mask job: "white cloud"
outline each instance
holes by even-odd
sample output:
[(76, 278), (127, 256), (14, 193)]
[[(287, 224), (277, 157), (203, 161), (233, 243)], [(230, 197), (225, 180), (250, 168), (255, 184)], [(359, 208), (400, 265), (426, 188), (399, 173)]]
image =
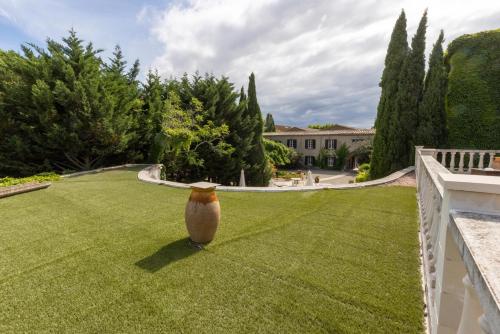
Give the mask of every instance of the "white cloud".
[(382, 70), (386, 49), (394, 23), (403, 7), (407, 13), (409, 40), (413, 34), (425, 8), (429, 8), (429, 23), (427, 43), (429, 52), (442, 27), (448, 42), (460, 35), (500, 27), (500, 2), (496, 0), (406, 0), (402, 1), (392, 0), (177, 0), (165, 4), (165, 0), (127, 1), (76, 0), (68, 1), (46, 0), (0, 0), (0, 19), (33, 38), (29, 41), (41, 44), (48, 37), (59, 39), (73, 26), (83, 39), (94, 41), (95, 47), (107, 49), (104, 57), (109, 56), (115, 44), (120, 43), (129, 61), (140, 58), (144, 74), (151, 66), (156, 67), (166, 76), (199, 71), (226, 75), (239, 86), (247, 84), (248, 75), (253, 71), (256, 75), (259, 100), (263, 113), (272, 112), (278, 122), (300, 125), (316, 122), (336, 122), (368, 127), (373, 125), (379, 94), (378, 84)]
[(495, 1), (393, 1), (377, 1), (317, 0), (313, 1), (277, 0), (270, 1), (260, 0), (191, 0), (172, 4), (153, 16), (151, 32), (164, 46), (163, 53), (154, 59), (153, 66), (166, 76), (199, 71), (227, 75), (239, 85), (245, 85), (249, 73), (253, 71), (256, 75), (259, 100), (263, 111), (273, 113), (278, 122), (303, 125), (314, 122), (338, 122), (368, 127), (373, 124), (379, 92), (378, 85), (388, 42), (395, 20), (404, 6), (408, 18), (409, 40), (413, 34), (425, 8), (429, 7), (428, 49), (430, 50), (441, 28), (445, 29), (445, 35), (449, 41), (459, 35), (497, 27), (500, 17), (500, 5)]

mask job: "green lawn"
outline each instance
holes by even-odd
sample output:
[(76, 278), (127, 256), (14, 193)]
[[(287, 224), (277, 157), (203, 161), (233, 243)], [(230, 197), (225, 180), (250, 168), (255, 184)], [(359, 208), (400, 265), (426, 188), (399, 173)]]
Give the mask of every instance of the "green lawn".
[(195, 333), (422, 333), (423, 306), (419, 267), (415, 189), (400, 187), (384, 187), (355, 190), (290, 193), (218, 193), (222, 211), (222, 221), (214, 241), (204, 250), (196, 251), (187, 247), (183, 213), (189, 192), (140, 182), (135, 170), (122, 170), (67, 179), (55, 183), (46, 190), (0, 199), (0, 333), (40, 332), (97, 333), (121, 332), (136, 333), (172, 332)]

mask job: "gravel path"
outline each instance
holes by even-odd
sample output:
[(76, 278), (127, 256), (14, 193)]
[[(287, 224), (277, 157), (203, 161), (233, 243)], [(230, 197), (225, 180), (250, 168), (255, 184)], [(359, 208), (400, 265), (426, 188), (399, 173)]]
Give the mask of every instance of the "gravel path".
[(416, 187), (416, 181), (415, 172), (412, 172), (398, 179), (393, 182), (389, 183), (383, 186), (399, 186)]

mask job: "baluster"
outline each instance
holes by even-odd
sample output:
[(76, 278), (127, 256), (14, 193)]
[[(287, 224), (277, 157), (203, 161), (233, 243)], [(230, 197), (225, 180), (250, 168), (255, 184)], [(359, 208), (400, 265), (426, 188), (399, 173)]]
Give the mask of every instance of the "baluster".
[(493, 161), (495, 156), (495, 152), (493, 151), (494, 152), (489, 152), (489, 161), (488, 168), (492, 168)]
[(447, 151), (443, 150), (442, 153), (441, 161), (440, 162), (442, 166), (446, 167), (446, 159)]
[(471, 172), (472, 167), (473, 169), (473, 165), (474, 155), (475, 155), (474, 152), (469, 152), (469, 160), (468, 171), (469, 175)]
[(465, 172), (464, 171), (463, 167), (464, 163), (464, 157), (465, 153), (466, 152), (463, 151), (459, 152), (460, 156), (458, 171), (461, 173)]
[(455, 170), (455, 159), (456, 151), (451, 151), (450, 168), (448, 169), (452, 172), (456, 171)]
[(492, 330), (486, 317), (485, 314), (484, 314), (479, 317), (479, 324), (481, 328), (483, 334), (493, 334)]
[(480, 169), (484, 169), (484, 158), (485, 152), (481, 152), (479, 153), (480, 157), (478, 167)]
[(474, 288), (467, 274), (462, 281), (465, 287), (464, 301), (463, 306), (460, 322), (457, 333), (458, 334), (481, 333), (481, 329), (479, 325), (479, 319), (483, 312)]

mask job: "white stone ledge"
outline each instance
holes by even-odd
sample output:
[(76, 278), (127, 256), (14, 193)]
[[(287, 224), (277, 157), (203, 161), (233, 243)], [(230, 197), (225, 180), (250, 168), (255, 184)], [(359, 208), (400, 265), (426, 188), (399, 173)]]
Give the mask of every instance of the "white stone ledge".
[(494, 333), (500, 333), (500, 248), (497, 246), (500, 239), (500, 216), (456, 211), (452, 210), (450, 214), (450, 222), (449, 227), (454, 240), (458, 248), (471, 282), (475, 289), (489, 325)]
[(12, 186), (4, 187), (0, 187), (0, 198), (3, 198), (12, 196), (20, 194), (48, 188), (51, 184), (50, 182), (43, 182), (41, 183), (33, 183), (21, 184)]
[[(275, 187), (250, 187), (228, 186), (218, 186), (217, 191), (238, 192), (295, 192), (314, 191), (330, 189), (354, 189), (380, 185), (390, 183), (411, 172), (414, 171), (414, 167), (412, 166), (380, 179), (360, 183), (329, 185), (331, 184), (322, 184), (314, 186)], [(189, 188), (188, 184), (177, 182), (161, 180), (160, 177), (160, 167), (159, 163), (154, 165), (149, 165), (138, 173), (138, 179), (145, 182), (161, 185), (184, 189)]]
[(447, 190), (465, 191), (494, 194), (500, 194), (500, 177), (492, 176), (477, 175), (455, 174), (448, 173), (448, 174), (443, 173), (439, 173), (439, 180)]
[(64, 178), (69, 178), (79, 176), (90, 174), (93, 174), (101, 172), (114, 170), (126, 168), (137, 167), (146, 166), (150, 166), (150, 164), (122, 164), (124, 165), (120, 165), (109, 167), (100, 168), (86, 171), (77, 172), (69, 174), (64, 174), (60, 176)]

